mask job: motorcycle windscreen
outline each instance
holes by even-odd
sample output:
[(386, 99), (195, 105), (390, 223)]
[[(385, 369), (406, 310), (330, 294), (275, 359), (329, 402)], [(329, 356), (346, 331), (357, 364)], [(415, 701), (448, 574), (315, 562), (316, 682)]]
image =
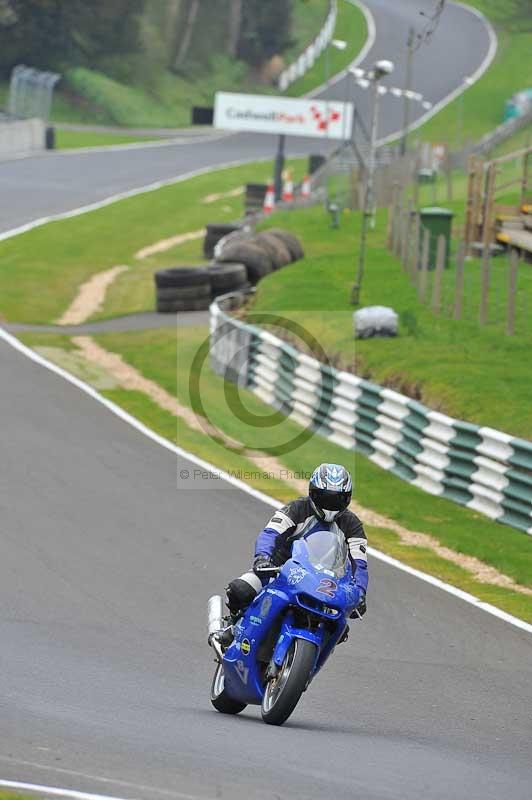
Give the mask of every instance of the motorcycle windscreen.
[(348, 558), (348, 548), (343, 534), (335, 525), (332, 530), (320, 530), (309, 533), (304, 538), (295, 543), (305, 549), (305, 554), (308, 560), (317, 571), (322, 571), (326, 570), (333, 573), (337, 577), (343, 577), (346, 572), (346, 565)]

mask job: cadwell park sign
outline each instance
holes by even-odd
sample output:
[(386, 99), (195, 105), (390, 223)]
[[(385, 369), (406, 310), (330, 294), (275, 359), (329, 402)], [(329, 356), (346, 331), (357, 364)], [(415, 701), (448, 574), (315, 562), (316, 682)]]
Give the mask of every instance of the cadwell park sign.
[(308, 100), (264, 95), (257, 95), (217, 92), (215, 102), (214, 127), (227, 130), (309, 137), (324, 139), (343, 139), (350, 138), (353, 120), (353, 104), (333, 101)]

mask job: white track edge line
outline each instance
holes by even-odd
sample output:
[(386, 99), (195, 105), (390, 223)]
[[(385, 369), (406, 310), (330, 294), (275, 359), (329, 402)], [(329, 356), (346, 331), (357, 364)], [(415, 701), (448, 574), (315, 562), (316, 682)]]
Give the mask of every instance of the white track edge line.
[[(468, 84), (463, 83), (440, 100), (428, 111), (408, 126), (408, 134), (420, 127), (451, 102), (462, 94), (479, 80), (488, 68), (495, 57), (498, 45), (497, 35), (489, 19), (481, 12), (477, 9), (469, 5), (458, 0), (452, 0), (452, 4), (462, 8), (478, 18), (482, 21), (488, 33), (489, 41), (488, 52), (479, 66), (470, 77), (472, 82)], [(378, 141), (379, 146), (394, 140), (401, 134), (401, 129), (386, 136)]]
[(165, 138), (161, 140), (154, 140), (143, 142), (133, 142), (121, 144), (117, 144), (90, 146), (50, 151), (43, 156), (47, 157), (68, 157), (74, 155), (110, 153), (132, 150), (147, 150), (168, 147), (187, 146), (191, 144), (197, 145), (205, 143), (208, 144), (224, 139), (235, 134), (229, 132), (220, 131), (209, 135), (200, 136), (192, 142), (182, 138)]
[(54, 796), (68, 798), (75, 800), (123, 800), (125, 799), (110, 796), (60, 788), (15, 781), (3, 780), (0, 779), (0, 787), (18, 790), (43, 793), (49, 796)]
[[(248, 163), (271, 161), (270, 157), (250, 157), (250, 158), (227, 162), (217, 165), (204, 167), (166, 179), (158, 181), (119, 193), (89, 204), (56, 214), (36, 219), (8, 231), (0, 232), (0, 242), (4, 241), (50, 223), (72, 218), (106, 207), (120, 201), (155, 191), (159, 189), (178, 184), (187, 180), (212, 172), (242, 166)], [(295, 154), (290, 158), (297, 158), (302, 156)]]
[[(269, 506), (275, 508), (279, 508), (279, 501), (252, 487), (215, 466), (178, 446), (156, 433), (116, 404), (104, 397), (91, 386), (43, 357), (26, 346), (15, 337), (0, 328), (0, 338), (34, 362), (63, 378), (104, 406), (122, 420), (153, 441), (186, 460), (216, 474), (223, 480), (240, 490)], [(375, 558), (438, 588), (528, 633), (532, 633), (532, 625), (437, 578), (414, 568), (370, 546), (367, 551)]]

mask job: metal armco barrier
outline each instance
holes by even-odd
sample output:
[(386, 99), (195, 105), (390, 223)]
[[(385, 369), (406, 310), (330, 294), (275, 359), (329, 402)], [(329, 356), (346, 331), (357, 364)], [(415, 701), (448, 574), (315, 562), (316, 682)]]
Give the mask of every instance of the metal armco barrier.
[(0, 122), (0, 156), (7, 156), (44, 150), (46, 142), (46, 130), (44, 122), (39, 119), (32, 119), (28, 120), (17, 120)]
[(302, 353), (268, 332), (233, 318), (226, 312), (240, 303), (234, 295), (226, 295), (211, 304), (211, 364), (215, 372), (249, 389), (266, 403), (345, 449), (355, 449), (365, 454), (377, 465), (429, 493), (444, 497), (481, 513), (492, 519), (532, 534), (532, 443), (492, 429), (453, 419), (399, 393), (326, 365)]

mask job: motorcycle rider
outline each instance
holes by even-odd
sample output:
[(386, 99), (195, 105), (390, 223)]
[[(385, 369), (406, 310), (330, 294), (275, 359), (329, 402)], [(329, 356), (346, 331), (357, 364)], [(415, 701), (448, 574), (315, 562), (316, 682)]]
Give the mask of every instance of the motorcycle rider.
[(254, 553), (253, 570), (230, 582), (227, 588), (227, 603), (233, 619), (242, 613), (263, 588), (263, 582), (254, 570), (271, 566), (280, 566), (291, 557), (291, 549), (293, 541), (314, 530), (330, 529), (334, 523), (343, 532), (348, 545), (350, 558), (354, 571), (354, 583), (360, 594), (360, 600), (353, 616), (362, 616), (366, 611), (366, 594), (368, 583), (367, 558), (367, 541), (361, 520), (348, 509), (352, 495), (352, 480), (348, 471), (341, 465), (324, 463), (315, 469), (310, 479), (308, 496), (299, 498), (289, 503), (275, 513), (257, 538)]

